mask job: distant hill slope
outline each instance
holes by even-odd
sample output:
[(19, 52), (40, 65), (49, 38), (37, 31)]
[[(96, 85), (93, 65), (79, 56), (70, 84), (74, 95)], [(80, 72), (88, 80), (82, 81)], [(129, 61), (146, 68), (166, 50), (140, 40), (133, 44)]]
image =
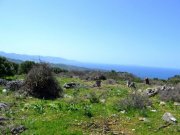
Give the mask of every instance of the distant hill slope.
[(76, 70), (81, 71), (90, 70), (90, 69), (83, 67), (78, 66), (70, 65), (71, 62), (76, 63), (73, 61), (67, 60), (62, 58), (46, 57), (42, 56), (38, 56), (24, 55), (12, 53), (8, 53), (2, 52), (0, 50), (0, 56), (5, 57), (10, 61), (13, 62), (18, 63), (22, 63), (23, 61), (27, 61), (27, 60), (31, 61), (40, 62), (40, 61), (42, 62), (46, 62), (53, 66), (63, 68), (61, 69), (72, 70)]
[(24, 62), (21, 60), (13, 59), (5, 57), (9, 60), (9, 61), (20, 64), (20, 63)]
[(11, 59), (15, 59), (19, 60), (24, 61), (28, 60), (38, 62), (42, 61), (45, 62), (57, 64), (58, 64), (60, 63), (73, 65), (76, 64), (80, 63), (72, 60), (68, 60), (63, 58), (55, 57), (44, 56), (32, 55), (17, 54), (15, 53), (7, 53), (0, 51), (0, 56), (3, 56)]
[(99, 64), (85, 63), (67, 59), (56, 57), (43, 56), (33, 55), (26, 55), (11, 53), (7, 53), (0, 51), (0, 56), (4, 56), (10, 59), (15, 60), (24, 61), (29, 60), (37, 62), (43, 61), (42, 62), (52, 63), (58, 65), (59, 67), (63, 67), (67, 69), (74, 70), (86, 70), (90, 69), (101, 70), (114, 70), (124, 72), (128, 72), (140, 77), (143, 78), (147, 77), (152, 78), (168, 79), (168, 78), (173, 76), (176, 75), (180, 75), (180, 69), (176, 69), (160, 68), (145, 67), (139, 66), (127, 66), (117, 65)]

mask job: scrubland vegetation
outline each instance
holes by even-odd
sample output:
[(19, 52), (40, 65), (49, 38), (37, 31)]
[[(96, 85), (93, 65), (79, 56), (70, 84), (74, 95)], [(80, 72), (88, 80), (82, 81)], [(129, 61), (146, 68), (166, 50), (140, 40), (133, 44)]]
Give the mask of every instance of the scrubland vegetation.
[[(180, 102), (180, 89), (179, 84), (180, 80), (179, 76), (175, 76), (175, 78), (169, 78), (168, 80), (150, 79), (150, 85), (145, 84), (143, 79), (137, 77), (129, 73), (110, 71), (69, 71), (55, 67), (42, 63), (24, 62), (19, 65), (8, 61), (4, 58), (1, 58), (0, 73), (1, 73), (0, 94), (0, 132), (2, 135), (7, 134), (38, 135), (91, 135), (106, 135), (151, 135), (178, 135), (180, 132), (180, 126), (178, 122), (180, 121), (180, 107), (178, 103)], [(9, 80), (23, 80), (23, 86), (15, 90), (9, 89), (7, 87)], [(169, 123), (161, 118), (167, 112), (171, 113), (176, 118), (175, 122)], [(158, 92), (151, 96), (146, 95), (147, 88), (158, 89)], [(128, 80), (135, 83), (136, 89), (126, 86), (126, 80)], [(73, 82), (74, 85), (70, 87), (64, 88), (63, 85)], [(96, 80), (101, 80), (101, 86), (99, 87), (95, 86)]]

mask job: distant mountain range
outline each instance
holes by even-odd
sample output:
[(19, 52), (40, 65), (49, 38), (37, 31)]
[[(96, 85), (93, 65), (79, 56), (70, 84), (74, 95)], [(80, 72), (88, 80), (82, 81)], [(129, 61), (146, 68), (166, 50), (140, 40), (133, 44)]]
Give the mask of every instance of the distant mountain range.
[(53, 66), (59, 67), (64, 69), (71, 70), (77, 70), (81, 71), (88, 70), (90, 69), (84, 67), (76, 66), (78, 62), (73, 61), (64, 59), (63, 58), (43, 56), (31, 55), (26, 55), (11, 53), (7, 53), (0, 51), (0, 56), (5, 57), (10, 61), (17, 63), (22, 63), (24, 61), (28, 61), (26, 60), (30, 61), (41, 62), (45, 62), (51, 64)]
[(8, 58), (15, 59), (23, 61), (29, 60), (31, 61), (40, 62), (40, 61), (52, 63), (57, 64), (61, 63), (69, 65), (73, 64), (74, 65), (78, 65), (76, 64), (80, 63), (72, 60), (68, 60), (63, 58), (55, 57), (44, 56), (34, 55), (29, 55), (21, 54), (11, 53), (7, 53), (0, 51), (0, 56), (3, 56)]
[(180, 69), (174, 69), (160, 68), (156, 68), (137, 66), (127, 66), (117, 65), (99, 64), (85, 63), (72, 60), (65, 59), (63, 58), (46, 56), (30, 55), (26, 55), (11, 53), (7, 53), (0, 51), (0, 56), (3, 56), (10, 59), (12, 61), (14, 61), (18, 63), (28, 60), (38, 62), (45, 62), (54, 64), (59, 66), (60, 67), (71, 70), (86, 70), (90, 69), (99, 70), (114, 70), (124, 72), (128, 72), (138, 76), (142, 78), (148, 77), (151, 78), (157, 78), (166, 79), (175, 75), (180, 75)]

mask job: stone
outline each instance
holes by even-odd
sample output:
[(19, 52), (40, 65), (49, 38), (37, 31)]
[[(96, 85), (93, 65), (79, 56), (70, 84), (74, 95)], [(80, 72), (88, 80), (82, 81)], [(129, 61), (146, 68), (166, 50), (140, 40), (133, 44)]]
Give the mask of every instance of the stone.
[(9, 106), (5, 103), (0, 103), (0, 110), (6, 110), (8, 107)]
[(135, 83), (128, 80), (126, 86), (127, 84), (127, 87), (136, 89)]
[(8, 90), (4, 89), (2, 91), (3, 96), (4, 95), (8, 95)]
[(113, 131), (112, 135), (119, 135), (119, 132), (117, 131)]
[(177, 120), (171, 113), (167, 112), (162, 116), (162, 118), (165, 122), (172, 123), (177, 123)]
[(139, 121), (148, 122), (150, 121), (146, 118), (141, 117), (140, 116)]
[(157, 110), (151, 110), (151, 112), (157, 112)]
[(155, 96), (157, 93), (158, 95), (158, 89), (154, 88), (149, 88), (145, 90), (145, 94), (150, 97)]
[(101, 99), (100, 102), (104, 104), (106, 101), (105, 99)]
[(6, 118), (0, 116), (0, 122), (1, 122), (9, 120), (10, 119)]
[(180, 103), (178, 102), (174, 102), (175, 107), (176, 106), (180, 106)]
[(92, 87), (101, 87), (101, 85), (102, 81), (100, 80), (95, 80), (95, 85), (94, 83)]
[(8, 81), (4, 79), (0, 79), (0, 85), (6, 86), (6, 84)]
[(167, 104), (165, 102), (161, 101), (159, 105), (161, 106), (165, 106)]
[(127, 80), (126, 85), (128, 88), (131, 82), (128, 80)]
[(71, 95), (65, 94), (64, 93), (64, 98), (73, 98)]
[(166, 89), (166, 86), (162, 86), (161, 89), (162, 91)]
[(119, 115), (115, 114), (110, 115), (113, 117), (117, 117)]
[(25, 126), (21, 125), (17, 127), (11, 129), (11, 133), (14, 135), (20, 134), (20, 133), (24, 132), (27, 128)]
[(127, 112), (124, 110), (122, 111), (120, 111), (120, 113), (125, 114)]
[(138, 92), (141, 93), (144, 91), (141, 89), (139, 89)]
[(101, 80), (96, 80), (96, 85), (97, 87), (101, 87)]
[(106, 84), (113, 85), (117, 84), (117, 81), (113, 79), (107, 79), (105, 82)]
[(5, 89), (2, 90), (3, 93), (7, 93), (7, 90)]

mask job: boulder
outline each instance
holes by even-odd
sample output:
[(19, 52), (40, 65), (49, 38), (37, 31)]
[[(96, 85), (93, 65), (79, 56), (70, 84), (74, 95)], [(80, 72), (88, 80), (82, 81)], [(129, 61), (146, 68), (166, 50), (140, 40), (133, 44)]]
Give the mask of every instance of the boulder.
[(129, 87), (130, 83), (130, 81), (128, 79), (126, 82), (126, 86)]
[(159, 105), (161, 106), (165, 106), (167, 104), (163, 101), (161, 101)]
[(160, 90), (162, 91), (173, 90), (176, 88), (174, 87), (169, 86), (163, 85), (165, 86), (161, 86)]
[(73, 82), (67, 83), (66, 83), (62, 86), (67, 89), (74, 88), (78, 86), (79, 86), (79, 84)]
[(106, 84), (113, 85), (117, 84), (117, 81), (113, 79), (107, 79), (105, 82)]
[(6, 89), (10, 90), (14, 90), (12, 91), (17, 90), (18, 90), (24, 85), (24, 81), (22, 80), (14, 80), (16, 81), (11, 81), (7, 82), (6, 87)]
[(5, 86), (7, 82), (5, 79), (0, 79), (0, 85), (1, 85)]
[(96, 85), (97, 87), (101, 87), (101, 80), (96, 80)]
[(158, 95), (158, 92), (159, 90), (155, 88), (149, 88), (145, 90), (145, 94), (150, 97), (155, 96), (157, 93)]
[(180, 103), (178, 102), (174, 102), (175, 107), (176, 106), (180, 106)]
[(171, 113), (167, 112), (162, 116), (162, 118), (165, 122), (172, 123), (177, 123), (177, 120)]
[(127, 87), (136, 89), (135, 83), (128, 80), (127, 79), (127, 84), (126, 82)]
[(96, 79), (95, 84), (94, 83), (92, 87), (101, 87), (101, 80), (97, 80)]

